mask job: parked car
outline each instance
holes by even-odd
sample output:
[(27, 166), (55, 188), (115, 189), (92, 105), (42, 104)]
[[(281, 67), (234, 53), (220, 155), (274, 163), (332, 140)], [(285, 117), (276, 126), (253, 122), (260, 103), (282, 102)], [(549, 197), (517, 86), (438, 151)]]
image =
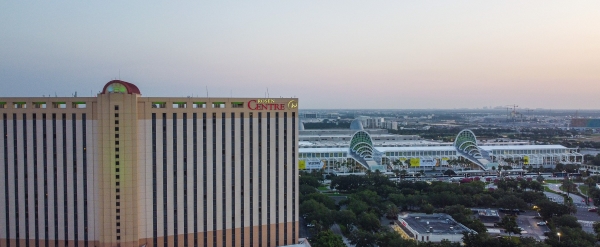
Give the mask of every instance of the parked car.
[(537, 225), (540, 226), (545, 226), (546, 224), (546, 222), (537, 222)]
[(597, 208), (591, 208), (587, 210), (589, 211), (587, 212), (597, 212)]

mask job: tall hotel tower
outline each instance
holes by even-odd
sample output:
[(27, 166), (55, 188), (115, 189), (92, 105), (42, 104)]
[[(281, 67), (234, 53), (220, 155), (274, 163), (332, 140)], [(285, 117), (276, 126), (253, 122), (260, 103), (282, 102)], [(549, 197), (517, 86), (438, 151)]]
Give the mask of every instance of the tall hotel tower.
[(73, 247), (144, 246), (274, 246), (294, 244), (298, 241), (298, 201), (297, 156), (298, 148), (298, 99), (206, 98), (144, 98), (136, 86), (125, 81), (115, 80), (107, 83), (97, 97), (54, 97), (0, 98), (0, 247), (42, 247), (65, 246)]

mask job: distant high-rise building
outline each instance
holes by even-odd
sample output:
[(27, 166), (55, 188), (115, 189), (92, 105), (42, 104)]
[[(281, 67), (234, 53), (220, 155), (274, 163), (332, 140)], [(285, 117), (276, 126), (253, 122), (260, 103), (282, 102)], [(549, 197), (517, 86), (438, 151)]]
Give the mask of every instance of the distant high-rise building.
[(298, 242), (298, 189), (297, 168), (298, 136), (298, 99), (206, 98), (142, 97), (139, 89), (132, 84), (117, 79), (106, 84), (97, 97), (38, 97), (0, 98), (0, 199), (0, 246), (74, 246), (85, 247), (132, 246), (275, 246), (292, 244)]
[(600, 128), (600, 119), (596, 119), (576, 118), (572, 118), (571, 121), (570, 127), (575, 128)]

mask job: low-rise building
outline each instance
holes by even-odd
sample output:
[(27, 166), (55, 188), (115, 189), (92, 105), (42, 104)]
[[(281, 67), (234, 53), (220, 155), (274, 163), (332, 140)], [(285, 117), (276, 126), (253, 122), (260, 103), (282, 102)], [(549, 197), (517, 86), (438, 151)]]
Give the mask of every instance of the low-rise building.
[(398, 221), (396, 222), (400, 227), (409, 237), (418, 241), (429, 242), (440, 242), (445, 239), (454, 242), (462, 242), (463, 232), (467, 232), (478, 233), (455, 221), (451, 216), (444, 214), (432, 214), (417, 213), (399, 217)]

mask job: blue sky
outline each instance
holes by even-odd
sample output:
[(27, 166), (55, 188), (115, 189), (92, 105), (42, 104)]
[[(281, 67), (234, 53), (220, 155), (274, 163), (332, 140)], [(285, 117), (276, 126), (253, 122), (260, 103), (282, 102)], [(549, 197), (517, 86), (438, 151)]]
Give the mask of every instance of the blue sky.
[(77, 91), (80, 96), (95, 94), (111, 79), (118, 78), (136, 84), (145, 96), (204, 96), (208, 87), (210, 96), (264, 97), (267, 87), (271, 97), (300, 97), (300, 108), (452, 108), (494, 106), (516, 104), (523, 108), (600, 109), (600, 1), (369, 1), (325, 1), (195, 2), (191, 3), (138, 1), (117, 2), (3, 1), (0, 6), (0, 96), (35, 96), (50, 95), (69, 96)]

